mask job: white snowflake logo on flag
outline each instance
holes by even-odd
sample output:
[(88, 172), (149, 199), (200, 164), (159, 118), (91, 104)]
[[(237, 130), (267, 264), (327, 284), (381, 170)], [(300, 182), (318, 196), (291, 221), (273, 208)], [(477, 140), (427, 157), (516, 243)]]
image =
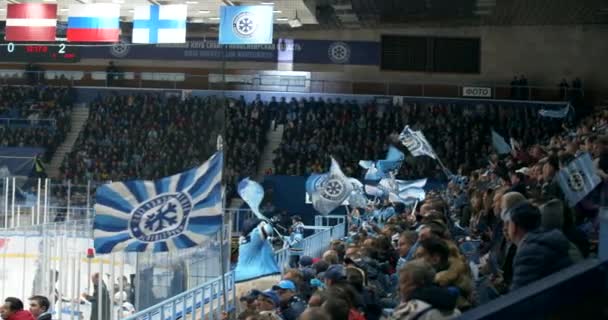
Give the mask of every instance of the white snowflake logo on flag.
[(235, 17), (232, 24), (234, 33), (238, 36), (242, 38), (248, 38), (253, 36), (257, 28), (257, 24), (255, 15), (250, 12), (242, 12)]

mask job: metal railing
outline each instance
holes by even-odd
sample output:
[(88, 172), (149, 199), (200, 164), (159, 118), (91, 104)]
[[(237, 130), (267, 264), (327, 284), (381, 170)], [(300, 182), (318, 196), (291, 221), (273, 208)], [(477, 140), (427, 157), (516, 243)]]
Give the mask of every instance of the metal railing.
[(53, 127), (57, 124), (55, 119), (39, 119), (17, 118), (0, 118), (0, 126), (11, 126), (20, 127), (18, 126), (27, 127)]
[[(290, 93), (314, 93), (359, 94), (398, 96), (449, 97), (464, 97), (463, 90), (470, 87), (488, 89), (491, 94), (477, 97), (487, 99), (508, 99), (550, 101), (564, 101), (568, 96), (575, 95), (584, 96), (584, 90), (572, 88), (564, 89), (557, 86), (529, 86), (519, 87), (504, 83), (489, 82), (471, 83), (438, 82), (426, 83), (398, 80), (379, 80), (371, 81), (311, 79), (306, 77), (293, 81), (293, 76), (285, 75), (263, 75), (259, 74), (245, 75), (249, 80), (242, 82), (231, 82), (223, 83), (214, 81), (214, 75), (196, 75), (183, 72), (121, 72), (109, 76), (105, 71), (71, 71), (55, 70), (26, 72), (22, 69), (0, 69), (0, 83), (13, 85), (32, 84), (43, 81), (51, 85), (94, 86), (103, 86), (129, 88), (148, 88), (218, 90), (271, 91)], [(523, 94), (514, 95), (514, 91), (523, 91)]]
[[(321, 256), (329, 244), (332, 240), (341, 239), (345, 236), (346, 224), (346, 216), (315, 216), (315, 227), (326, 227), (324, 228), (316, 229), (314, 234), (307, 237), (303, 240), (303, 255), (307, 256), (316, 257)], [(284, 248), (274, 252), (275, 259), (282, 271), (289, 265), (289, 252), (288, 248)], [(332, 220), (337, 221), (337, 223), (331, 226), (322, 223), (324, 223)]]
[[(236, 300), (236, 296), (234, 272), (229, 272), (223, 277), (219, 277), (200, 286), (182, 293), (174, 297), (157, 304), (124, 319), (127, 320), (170, 320), (185, 319), (189, 314), (191, 319), (220, 319), (222, 311), (229, 311), (235, 307)], [(225, 297), (227, 303), (222, 303)]]

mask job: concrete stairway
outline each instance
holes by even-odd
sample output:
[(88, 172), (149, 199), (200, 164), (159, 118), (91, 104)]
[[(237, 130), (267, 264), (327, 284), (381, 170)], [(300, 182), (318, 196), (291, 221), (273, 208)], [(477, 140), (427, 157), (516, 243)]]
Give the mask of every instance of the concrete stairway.
[(262, 152), (260, 158), (260, 163), (256, 177), (256, 181), (261, 181), (265, 175), (266, 170), (270, 168), (274, 173), (274, 166), (273, 162), (274, 158), (274, 152), (279, 146), (282, 140), (284, 129), (284, 125), (278, 125), (275, 131), (272, 130), (273, 125), (271, 125), (271, 128), (267, 134), (266, 139), (267, 143)]
[(82, 105), (78, 105), (73, 108), (71, 116), (71, 129), (68, 133), (65, 140), (57, 149), (49, 165), (47, 165), (47, 173), (50, 178), (60, 178), (60, 167), (66, 154), (70, 152), (89, 116), (89, 108), (83, 104)]
[[(284, 125), (278, 125), (276, 131), (271, 130), (275, 124), (272, 124), (270, 129), (266, 136), (267, 143), (260, 155), (260, 160), (257, 173), (255, 177), (255, 181), (261, 182), (265, 175), (266, 170), (270, 168), (274, 171), (274, 165), (273, 163), (274, 155), (273, 151), (278, 148), (282, 139), (283, 134), (284, 130)], [(232, 199), (228, 205), (228, 208), (238, 208), (244, 203), (241, 199), (237, 197)]]

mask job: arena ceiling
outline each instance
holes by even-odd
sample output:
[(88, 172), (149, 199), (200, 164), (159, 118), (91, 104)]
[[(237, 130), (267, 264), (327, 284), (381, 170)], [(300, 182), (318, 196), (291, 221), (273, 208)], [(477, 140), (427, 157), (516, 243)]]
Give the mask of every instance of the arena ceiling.
[[(587, 24), (608, 24), (608, 0), (268, 0), (264, 1), (258, 0), (41, 0), (47, 3), (57, 3), (60, 22), (67, 20), (68, 8), (70, 4), (88, 3), (119, 3), (121, 7), (121, 21), (126, 22), (132, 21), (133, 7), (144, 4), (188, 4), (189, 22), (193, 24), (192, 29), (216, 29), (216, 25), (219, 21), (219, 7), (223, 5), (273, 5), (275, 12), (274, 17), (277, 30), (287, 30), (291, 28), (289, 22), (297, 18), (303, 25), (303, 29), (343, 28), (367, 28), (413, 26), (437, 26), (446, 27), (455, 26), (502, 25), (564, 25)], [(40, 0), (0, 0), (0, 21), (5, 19), (6, 11), (4, 3), (40, 2)]]
[(317, 4), (317, 11), (319, 20), (324, 23), (356, 27), (370, 27), (407, 25), (411, 26), (424, 25), (459, 26), (492, 25), (562, 25), (585, 24), (608, 24), (608, 0), (320, 0)]

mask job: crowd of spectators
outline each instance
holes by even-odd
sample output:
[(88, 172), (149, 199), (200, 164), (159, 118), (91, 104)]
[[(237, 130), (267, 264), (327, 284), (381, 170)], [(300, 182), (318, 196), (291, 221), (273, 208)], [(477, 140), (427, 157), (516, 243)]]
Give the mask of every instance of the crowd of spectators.
[(0, 130), (0, 146), (7, 147), (41, 147), (47, 149), (43, 159), (49, 161), (55, 150), (65, 138), (71, 127), (70, 114), (73, 106), (74, 94), (70, 87), (30, 86), (1, 86), (0, 91), (0, 116), (2, 120)]
[[(382, 314), (391, 319), (411, 320), (416, 319), (449, 319), (507, 293), (519, 290), (543, 278), (597, 254), (599, 206), (608, 193), (608, 110), (598, 110), (576, 123), (551, 124), (549, 129), (534, 129), (532, 120), (522, 115), (518, 127), (504, 128), (514, 140), (511, 154), (499, 156), (484, 148), (490, 156), (481, 163), (471, 163), (472, 170), (452, 176), (446, 189), (429, 191), (425, 200), (414, 208), (386, 201), (379, 205), (371, 204), (366, 208), (353, 210), (349, 216), (349, 232), (346, 238), (332, 242), (322, 257), (301, 257), (298, 268), (285, 270), (281, 281), (271, 288), (259, 288), (240, 298), (244, 308), (237, 319), (328, 319), (332, 320), (379, 319)], [(574, 207), (570, 205), (559, 183), (558, 172), (573, 160), (587, 152), (594, 160), (594, 171), (603, 181)], [(308, 136), (300, 142), (292, 137), (289, 144), (308, 146), (325, 138), (340, 144), (342, 140), (336, 136), (339, 125), (330, 125), (329, 136)], [(343, 121), (325, 113), (317, 121), (329, 120), (328, 125)], [(298, 126), (291, 135), (304, 136), (308, 126)], [(278, 164), (296, 162), (300, 155), (290, 155), (294, 158), (280, 159)], [(512, 116), (506, 108), (497, 113), (496, 118)], [(314, 152), (302, 151), (302, 155), (313, 155), (305, 161), (316, 161)], [(386, 140), (402, 148), (395, 136)], [(371, 150), (368, 155), (355, 157), (374, 159)], [(322, 131), (321, 124), (311, 132)], [(598, 316), (597, 310), (588, 311)], [(379, 130), (379, 134), (392, 132)]]
[(227, 189), (227, 194), (229, 198), (235, 196), (235, 187), (241, 179), (248, 177), (254, 178), (256, 176), (261, 153), (266, 143), (266, 133), (270, 125), (269, 112), (268, 106), (259, 97), (248, 103), (242, 95), (239, 100), (229, 100), (226, 112), (226, 154), (225, 158), (226, 164), (226, 169), (225, 178)]
[(158, 94), (118, 95), (113, 94), (103, 97), (98, 97), (90, 106), (90, 116), (72, 150), (64, 159), (61, 169), (64, 178), (69, 179), (76, 184), (86, 184), (88, 180), (100, 182), (111, 180), (120, 181), (131, 179), (156, 179), (174, 174), (201, 164), (217, 150), (217, 137), (221, 132), (224, 120), (224, 114), (221, 100), (211, 97), (202, 98), (192, 97), (183, 100), (178, 97), (164, 97)]
[[(388, 148), (387, 136), (399, 133), (406, 124), (416, 130), (422, 130), (439, 157), (452, 172), (469, 173), (472, 169), (487, 164), (488, 155), (492, 153), (491, 128), (505, 136), (514, 137), (526, 144), (544, 139), (561, 129), (561, 122), (543, 119), (538, 116), (538, 107), (525, 104), (500, 104), (496, 103), (478, 104), (459, 104), (435, 102), (418, 102), (406, 103), (400, 106), (383, 106), (371, 102), (361, 106), (353, 101), (327, 100), (310, 98), (298, 101), (294, 99), (278, 108), (280, 112), (275, 112), (276, 123), (285, 124), (283, 139), (276, 153), (274, 162), (276, 174), (295, 175), (306, 175), (327, 170), (329, 155), (333, 156), (340, 164), (346, 175), (358, 177), (363, 175), (357, 164), (359, 160), (384, 159)], [(401, 179), (424, 178), (442, 178), (442, 171), (437, 169), (437, 163), (431, 159), (408, 157), (408, 163), (403, 165), (398, 175)]]

